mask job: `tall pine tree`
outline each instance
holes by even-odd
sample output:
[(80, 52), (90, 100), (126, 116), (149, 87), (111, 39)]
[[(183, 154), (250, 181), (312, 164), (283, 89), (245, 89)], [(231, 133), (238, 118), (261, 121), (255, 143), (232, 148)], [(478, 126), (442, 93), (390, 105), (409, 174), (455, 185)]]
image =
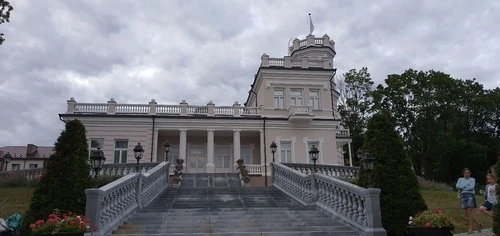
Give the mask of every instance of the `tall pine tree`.
[(90, 169), (85, 127), (79, 120), (72, 120), (67, 122), (63, 131), (55, 144), (55, 154), (48, 159), (45, 172), (37, 186), (31, 200), (30, 206), (25, 215), (23, 223), (23, 235), (29, 235), (29, 225), (39, 219), (44, 219), (56, 209), (58, 209), (62, 212), (71, 211), (80, 214), (84, 214), (86, 201), (85, 189), (91, 188)]

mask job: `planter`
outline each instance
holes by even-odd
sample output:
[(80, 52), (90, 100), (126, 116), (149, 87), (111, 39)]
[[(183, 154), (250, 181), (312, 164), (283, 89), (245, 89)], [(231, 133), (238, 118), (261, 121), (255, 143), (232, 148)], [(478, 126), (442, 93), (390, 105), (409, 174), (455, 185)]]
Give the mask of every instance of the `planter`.
[(31, 236), (50, 236), (54, 235), (59, 236), (84, 236), (85, 232), (59, 232), (57, 233), (53, 233), (55, 234), (49, 233), (35, 234), (31, 234)]
[(442, 228), (430, 227), (411, 227), (413, 228), (408, 228), (409, 235), (418, 236), (452, 236), (453, 234), (451, 231), (451, 229), (447, 227)]

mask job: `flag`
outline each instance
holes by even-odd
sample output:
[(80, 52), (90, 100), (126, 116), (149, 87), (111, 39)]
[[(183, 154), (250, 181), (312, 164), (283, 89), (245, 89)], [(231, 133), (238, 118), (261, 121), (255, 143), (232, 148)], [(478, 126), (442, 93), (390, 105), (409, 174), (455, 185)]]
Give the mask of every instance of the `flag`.
[(314, 27), (311, 16), (311, 13), (309, 13), (310, 23), (310, 31), (309, 35), (313, 35), (312, 34), (314, 30)]

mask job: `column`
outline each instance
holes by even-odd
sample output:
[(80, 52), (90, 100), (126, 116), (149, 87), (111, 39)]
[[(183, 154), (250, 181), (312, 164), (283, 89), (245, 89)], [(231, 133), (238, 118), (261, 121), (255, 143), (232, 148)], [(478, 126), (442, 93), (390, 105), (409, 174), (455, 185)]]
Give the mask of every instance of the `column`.
[(353, 164), (352, 157), (351, 142), (348, 142), (348, 146), (349, 158), (350, 165), (352, 168)]
[(260, 135), (260, 157), (261, 173), (264, 174), (265, 168), (264, 169), (265, 161), (265, 149), (264, 134), (263, 130), (261, 130), (259, 131)]
[[(239, 160), (241, 155), (240, 146), (240, 134), (241, 130), (233, 130), (233, 152), (234, 150), (233, 157), (234, 158), (233, 163), (234, 163), (238, 160)], [(251, 163), (243, 163), (246, 164), (253, 164)]]
[(207, 173), (213, 173), (215, 172), (214, 161), (214, 130), (212, 129), (208, 129), (207, 132), (207, 163), (206, 165), (207, 169)]
[[(179, 143), (179, 158), (184, 160), (186, 163), (187, 159), (186, 161), (187, 136), (187, 129), (179, 129), (180, 133), (179, 138), (180, 136)], [(174, 163), (173, 163), (174, 165), (176, 164)], [(184, 171), (185, 173), (185, 170)]]
[[(158, 162), (158, 152), (157, 154), (158, 148), (158, 138), (159, 130), (157, 129), (152, 131), (154, 132), (154, 138), (152, 148), (152, 153), (151, 162)], [(163, 160), (166, 161), (168, 160)]]

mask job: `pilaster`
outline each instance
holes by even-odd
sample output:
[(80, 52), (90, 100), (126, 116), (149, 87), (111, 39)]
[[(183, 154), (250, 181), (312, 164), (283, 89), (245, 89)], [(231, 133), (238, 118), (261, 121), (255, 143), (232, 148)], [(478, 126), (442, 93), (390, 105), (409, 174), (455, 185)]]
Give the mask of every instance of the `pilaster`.
[(213, 173), (215, 172), (214, 159), (214, 130), (212, 129), (208, 129), (207, 132), (207, 166), (206, 164), (207, 169), (207, 173)]

